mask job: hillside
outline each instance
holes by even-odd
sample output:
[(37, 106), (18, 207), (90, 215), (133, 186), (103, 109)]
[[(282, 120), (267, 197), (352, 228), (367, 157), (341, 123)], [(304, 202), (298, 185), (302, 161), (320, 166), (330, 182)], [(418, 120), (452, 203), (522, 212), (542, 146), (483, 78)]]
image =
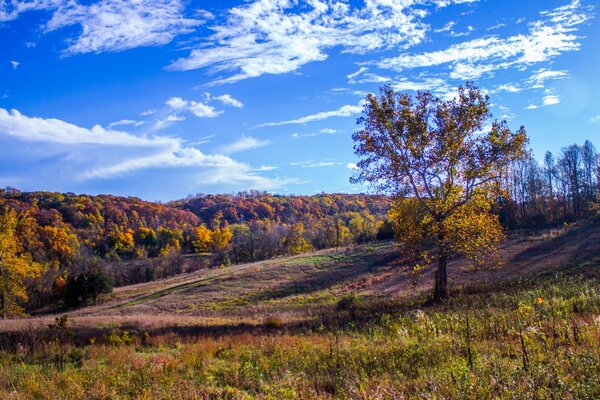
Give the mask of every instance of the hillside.
[(11, 218), (18, 222), (14, 230), (14, 238), (25, 257), (41, 265), (42, 274), (38, 282), (27, 282), (28, 295), (15, 306), (29, 313), (47, 312), (48, 308), (86, 303), (85, 295), (73, 281), (89, 273), (104, 276), (116, 286), (145, 282), (203, 268), (207, 266), (262, 260), (278, 256), (303, 253), (307, 251), (370, 241), (374, 239), (387, 215), (390, 198), (372, 195), (323, 194), (312, 196), (282, 196), (256, 192), (233, 195), (201, 195), (168, 204), (149, 202), (133, 197), (45, 192), (22, 192), (13, 188), (0, 189), (0, 218)]
[[(102, 329), (122, 325), (130, 329), (167, 331), (171, 328), (193, 327), (197, 333), (243, 326), (247, 328), (262, 325), (267, 318), (277, 318), (285, 326), (310, 326), (337, 301), (352, 293), (372, 302), (390, 301), (425, 301), (430, 292), (433, 278), (431, 270), (419, 277), (415, 276), (395, 244), (391, 242), (380, 242), (373, 244), (340, 249), (331, 249), (290, 257), (193, 272), (158, 281), (116, 288), (100, 305), (81, 309), (68, 313), (75, 327)], [(456, 293), (476, 290), (517, 280), (547, 276), (557, 273), (598, 275), (600, 264), (600, 228), (597, 223), (588, 223), (560, 229), (513, 233), (499, 250), (503, 261), (501, 266), (476, 271), (472, 264), (461, 258), (452, 260), (450, 264), (450, 286)], [(32, 321), (14, 321), (1, 323), (2, 329), (12, 330)], [(54, 315), (36, 319), (45, 323), (51, 321)]]

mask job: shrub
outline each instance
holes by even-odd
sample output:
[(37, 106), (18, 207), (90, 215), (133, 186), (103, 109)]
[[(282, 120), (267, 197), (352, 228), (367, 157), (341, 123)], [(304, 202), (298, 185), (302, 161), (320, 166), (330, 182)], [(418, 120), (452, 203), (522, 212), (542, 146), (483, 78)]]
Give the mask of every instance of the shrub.
[(278, 318), (273, 316), (270, 316), (264, 320), (264, 326), (268, 329), (279, 329), (282, 327), (282, 323), (281, 319)]

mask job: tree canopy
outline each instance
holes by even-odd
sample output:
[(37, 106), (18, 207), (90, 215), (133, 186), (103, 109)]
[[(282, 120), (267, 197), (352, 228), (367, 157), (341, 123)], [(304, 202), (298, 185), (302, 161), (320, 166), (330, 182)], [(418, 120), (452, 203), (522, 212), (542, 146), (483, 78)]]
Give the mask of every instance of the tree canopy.
[(31, 255), (26, 252), (17, 234), (17, 230), (22, 220), (28, 218), (27, 214), (19, 216), (14, 210), (9, 210), (0, 215), (0, 312), (3, 319), (8, 316), (19, 315), (23, 313), (23, 309), (19, 303), (27, 300), (28, 296), (25, 285), (25, 279), (34, 279), (40, 276), (44, 269), (43, 265), (33, 261)]
[(395, 203), (390, 213), (399, 239), (420, 258), (419, 266), (428, 265), (434, 254), (438, 258), (434, 294), (434, 299), (444, 299), (449, 297), (446, 268), (448, 256), (455, 251), (476, 260), (492, 252), (501, 238), (502, 229), (498, 217), (491, 213), (493, 203), (500, 190), (500, 177), (506, 166), (524, 154), (527, 139), (524, 127), (512, 133), (505, 121), (492, 121), (490, 125), (489, 99), (472, 82), (458, 89), (457, 97), (451, 100), (441, 100), (429, 92), (418, 92), (414, 97), (405, 93), (397, 93), (389, 86), (382, 87), (379, 96), (369, 95), (359, 124), (364, 124), (364, 129), (354, 134), (355, 152), (361, 158), (353, 182), (370, 182), (380, 191), (393, 196)]

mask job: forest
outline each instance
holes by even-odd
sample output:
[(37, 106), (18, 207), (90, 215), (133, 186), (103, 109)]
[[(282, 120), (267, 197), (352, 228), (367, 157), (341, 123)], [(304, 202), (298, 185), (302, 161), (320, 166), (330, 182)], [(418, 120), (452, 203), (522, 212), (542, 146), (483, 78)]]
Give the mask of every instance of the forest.
[[(97, 291), (108, 290), (112, 287), (148, 281), (202, 268), (270, 258), (279, 255), (297, 254), (305, 251), (365, 242), (375, 239), (389, 207), (389, 199), (384, 196), (366, 195), (324, 194), (312, 196), (278, 196), (256, 192), (214, 196), (196, 196), (167, 204), (147, 202), (137, 198), (106, 195), (93, 196), (44, 192), (22, 192), (13, 188), (0, 189), (0, 210), (4, 220), (13, 219), (14, 237), (21, 247), (15, 252), (32, 262), (41, 272), (29, 277), (11, 278), (17, 286), (19, 279), (25, 283), (26, 289), (14, 291), (29, 295), (15, 297), (13, 310), (35, 310), (48, 304), (75, 306), (97, 301)], [(7, 221), (4, 235), (8, 236), (11, 223)], [(7, 301), (11, 290), (6, 290)]]

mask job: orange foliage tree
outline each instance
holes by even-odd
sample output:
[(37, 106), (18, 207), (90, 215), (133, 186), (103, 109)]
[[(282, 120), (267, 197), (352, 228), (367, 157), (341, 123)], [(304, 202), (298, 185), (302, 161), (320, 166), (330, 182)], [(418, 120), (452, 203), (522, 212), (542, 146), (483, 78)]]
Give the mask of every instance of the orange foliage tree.
[(435, 279), (434, 300), (448, 299), (447, 262), (450, 253), (457, 252), (473, 258), (490, 252), (499, 241), (502, 228), (497, 217), (490, 213), (495, 195), (500, 194), (499, 178), (507, 165), (524, 154), (527, 140), (524, 127), (513, 133), (504, 122), (493, 121), (486, 133), (482, 132), (491, 115), (488, 109), (489, 100), (473, 83), (467, 83), (466, 87), (460, 87), (456, 99), (444, 101), (427, 92), (419, 92), (414, 98), (408, 94), (397, 93), (389, 86), (384, 86), (379, 97), (369, 94), (360, 122), (365, 125), (364, 129), (354, 134), (355, 153), (362, 158), (358, 165), (359, 171), (353, 182), (367, 181), (396, 198), (396, 204), (392, 215), (399, 239), (416, 250), (424, 265), (429, 264), (430, 254), (434, 255), (438, 262)]

